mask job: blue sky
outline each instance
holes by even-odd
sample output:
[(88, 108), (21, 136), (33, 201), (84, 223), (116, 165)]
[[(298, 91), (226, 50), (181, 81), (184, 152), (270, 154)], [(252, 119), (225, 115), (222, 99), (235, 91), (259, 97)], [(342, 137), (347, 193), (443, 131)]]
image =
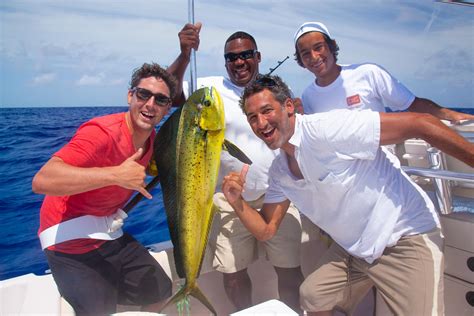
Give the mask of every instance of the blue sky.
[[(245, 0), (231, 1), (195, 0), (195, 20), (203, 22), (200, 48), (197, 54), (197, 76), (224, 74), (223, 43), (230, 34), (240, 29), (255, 35), (262, 56), (261, 72), (266, 72), (289, 54), (289, 59), (276, 71), (292, 88), (298, 96), (313, 78), (312, 74), (299, 67), (293, 59), (293, 34), (299, 25), (307, 21), (320, 21), (326, 24), (340, 46), (339, 63), (375, 62), (383, 66), (418, 96), (428, 98), (446, 107), (463, 107), (474, 108), (473, 76), (474, 64), (474, 7), (444, 4), (426, 0), (398, 1), (386, 0), (346, 1), (304, 0), (295, 1), (287, 0), (273, 1)], [(188, 0), (85, 0), (77, 1), (45, 0), (5, 0), (0, 3), (0, 107), (59, 106), (126, 106), (126, 94), (132, 70), (145, 62), (155, 61), (165, 66), (170, 64), (179, 53), (178, 32), (188, 20)]]

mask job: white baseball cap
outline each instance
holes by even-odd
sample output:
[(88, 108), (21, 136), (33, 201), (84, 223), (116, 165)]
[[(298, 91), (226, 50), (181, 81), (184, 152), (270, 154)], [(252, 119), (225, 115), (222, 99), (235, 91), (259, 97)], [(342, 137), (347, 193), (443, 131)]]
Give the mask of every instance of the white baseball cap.
[(294, 35), (294, 44), (296, 45), (297, 42), (300, 37), (305, 34), (309, 32), (319, 32), (326, 35), (330, 38), (331, 38), (330, 34), (327, 28), (323, 23), (319, 22), (305, 22), (298, 28)]

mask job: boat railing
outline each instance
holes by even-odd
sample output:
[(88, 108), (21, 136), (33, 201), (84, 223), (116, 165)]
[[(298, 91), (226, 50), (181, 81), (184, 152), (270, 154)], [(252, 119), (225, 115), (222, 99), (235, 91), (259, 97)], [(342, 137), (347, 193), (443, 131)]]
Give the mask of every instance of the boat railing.
[(474, 185), (474, 174), (470, 173), (458, 172), (446, 170), (446, 161), (445, 156), (438, 148), (431, 147), (426, 151), (428, 152), (429, 168), (414, 167), (402, 166), (402, 169), (409, 175), (419, 176), (433, 179), (434, 192), (441, 214), (448, 214), (452, 212), (452, 198), (450, 181), (453, 181), (467, 183)]
[(474, 132), (466, 131), (457, 131), (459, 134), (468, 140), (472, 143), (474, 143)]

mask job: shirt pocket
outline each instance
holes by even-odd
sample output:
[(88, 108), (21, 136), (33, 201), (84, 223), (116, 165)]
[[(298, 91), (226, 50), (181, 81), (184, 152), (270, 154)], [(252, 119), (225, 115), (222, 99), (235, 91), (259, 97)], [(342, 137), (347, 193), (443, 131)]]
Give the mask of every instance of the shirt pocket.
[(320, 182), (320, 184), (328, 184), (326, 185), (335, 184), (340, 184), (340, 182), (336, 175), (335, 175), (331, 172), (325, 172), (319, 177), (318, 182)]

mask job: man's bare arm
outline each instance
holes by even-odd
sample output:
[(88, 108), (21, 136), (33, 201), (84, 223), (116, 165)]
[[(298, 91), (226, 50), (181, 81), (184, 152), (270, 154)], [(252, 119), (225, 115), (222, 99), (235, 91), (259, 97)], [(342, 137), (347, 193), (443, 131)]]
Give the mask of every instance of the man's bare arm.
[(454, 131), (448, 127), (437, 118), (432, 115), (423, 113), (409, 113), (380, 113), (381, 123), (381, 135), (380, 144), (384, 145), (400, 143), (410, 138), (421, 138), (433, 146), (450, 155), (464, 162), (474, 168), (474, 145)]
[(97, 168), (84, 168), (72, 166), (66, 163), (61, 159), (57, 157), (51, 158), (40, 170), (33, 179), (32, 184), (32, 189), (34, 193), (56, 196), (61, 196), (77, 194), (112, 185), (116, 185), (142, 193), (147, 199), (152, 197), (145, 189), (145, 168), (136, 161), (141, 157), (143, 150), (139, 149), (136, 153), (124, 161), (121, 165), (117, 166)]
[(248, 165), (245, 165), (240, 173), (232, 172), (225, 176), (222, 187), (222, 190), (228, 202), (232, 206), (244, 225), (258, 240), (263, 241), (270, 239), (274, 236), (290, 204), (289, 199), (280, 203), (264, 204), (260, 212), (252, 208), (242, 199), (241, 195), (244, 186), (246, 174), (248, 170)]
[(428, 99), (420, 98), (416, 97), (408, 109), (408, 110), (412, 112), (423, 113), (427, 113), (432, 115), (440, 119), (448, 120), (454, 124), (458, 124), (464, 120), (474, 120), (474, 115), (459, 112), (448, 109), (440, 106), (434, 102)]
[(182, 88), (184, 77), (185, 72), (190, 61), (191, 51), (193, 49), (198, 50), (200, 41), (199, 34), (202, 24), (198, 22), (195, 25), (187, 23), (178, 34), (180, 42), (180, 53), (176, 59), (167, 69), (168, 72), (172, 74), (176, 77), (178, 81), (177, 90), (177, 94), (175, 100), (173, 100), (173, 104), (178, 106), (184, 104), (185, 98), (183, 93)]

